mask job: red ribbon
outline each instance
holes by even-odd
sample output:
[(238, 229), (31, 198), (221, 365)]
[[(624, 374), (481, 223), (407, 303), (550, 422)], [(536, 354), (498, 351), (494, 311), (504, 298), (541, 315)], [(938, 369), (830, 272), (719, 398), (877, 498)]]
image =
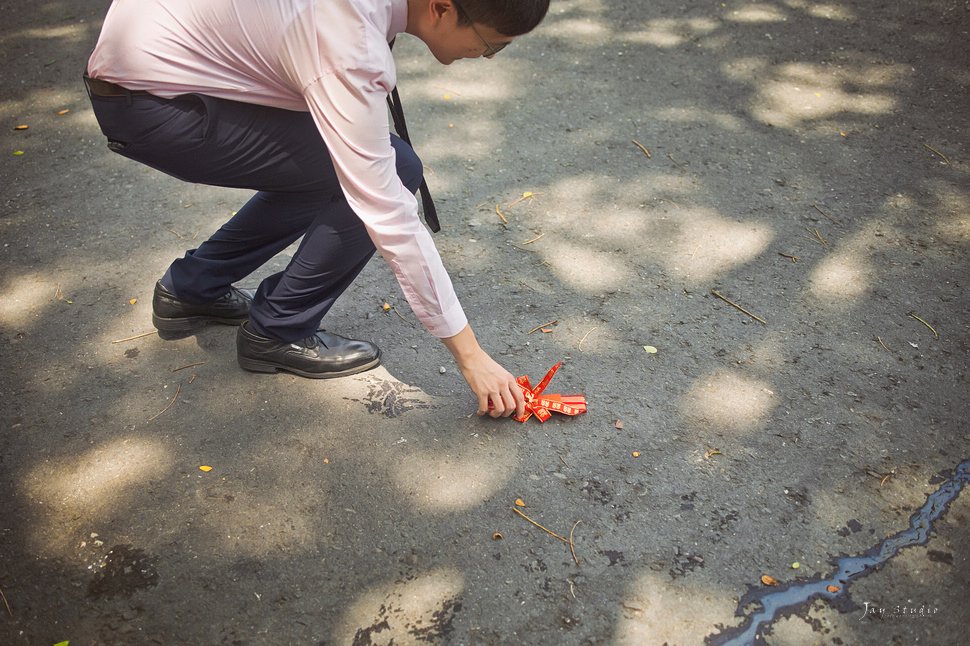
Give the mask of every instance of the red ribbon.
[(543, 423), (552, 416), (550, 411), (572, 416), (587, 412), (587, 406), (585, 396), (579, 395), (542, 394), (561, 365), (561, 361), (553, 366), (534, 389), (527, 376), (519, 376), (516, 380), (525, 395), (526, 407), (525, 413), (520, 417), (515, 417), (516, 421), (525, 422), (533, 415)]

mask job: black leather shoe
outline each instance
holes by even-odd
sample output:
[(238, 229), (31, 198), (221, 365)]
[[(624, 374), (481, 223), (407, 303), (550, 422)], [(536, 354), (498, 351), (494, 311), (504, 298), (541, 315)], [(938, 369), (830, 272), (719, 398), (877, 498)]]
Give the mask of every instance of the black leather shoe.
[(240, 327), (237, 333), (237, 360), (242, 369), (256, 372), (273, 373), (281, 370), (309, 378), (331, 378), (352, 375), (379, 366), (381, 353), (377, 346), (366, 341), (354, 340), (320, 330), (315, 335), (298, 342), (288, 343), (257, 335), (246, 321)]
[(229, 325), (239, 325), (247, 319), (255, 290), (231, 288), (229, 293), (214, 302), (200, 305), (191, 304), (180, 300), (158, 281), (155, 286), (153, 300), (153, 323), (160, 335), (166, 338), (174, 338), (187, 335), (211, 323), (217, 323)]

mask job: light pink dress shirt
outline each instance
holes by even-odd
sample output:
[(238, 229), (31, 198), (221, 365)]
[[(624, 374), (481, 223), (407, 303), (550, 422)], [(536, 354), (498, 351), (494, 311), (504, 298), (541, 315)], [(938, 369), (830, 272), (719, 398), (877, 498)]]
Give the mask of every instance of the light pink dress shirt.
[(430, 234), (418, 219), (416, 199), (397, 178), (394, 151), (390, 144), (385, 98), (396, 84), (396, 68), (387, 42), (406, 29), (408, 0), (114, 0), (107, 14), (99, 40), (87, 66), (90, 76), (166, 98), (193, 93), (311, 113), (333, 160), (345, 196), (397, 278), (418, 320), (436, 337), (454, 336), (468, 323)]

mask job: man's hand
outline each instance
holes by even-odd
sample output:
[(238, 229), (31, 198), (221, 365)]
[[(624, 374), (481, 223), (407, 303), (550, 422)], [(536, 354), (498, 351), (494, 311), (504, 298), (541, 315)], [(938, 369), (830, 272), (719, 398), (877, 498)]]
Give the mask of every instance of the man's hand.
[[(488, 414), (492, 417), (522, 416), (525, 411), (525, 399), (522, 391), (512, 375), (488, 355), (479, 345), (470, 326), (466, 327), (456, 335), (442, 340), (454, 356), (463, 376), (478, 400), (478, 415)], [(490, 401), (493, 409), (488, 410)]]

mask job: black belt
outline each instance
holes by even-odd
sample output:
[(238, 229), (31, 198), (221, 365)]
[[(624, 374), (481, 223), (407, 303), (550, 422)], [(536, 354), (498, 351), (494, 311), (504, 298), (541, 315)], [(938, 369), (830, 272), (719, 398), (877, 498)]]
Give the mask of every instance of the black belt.
[(149, 94), (145, 91), (135, 90), (130, 90), (119, 85), (104, 80), (92, 78), (85, 73), (82, 78), (88, 90), (91, 95), (105, 98), (118, 97), (126, 97)]

